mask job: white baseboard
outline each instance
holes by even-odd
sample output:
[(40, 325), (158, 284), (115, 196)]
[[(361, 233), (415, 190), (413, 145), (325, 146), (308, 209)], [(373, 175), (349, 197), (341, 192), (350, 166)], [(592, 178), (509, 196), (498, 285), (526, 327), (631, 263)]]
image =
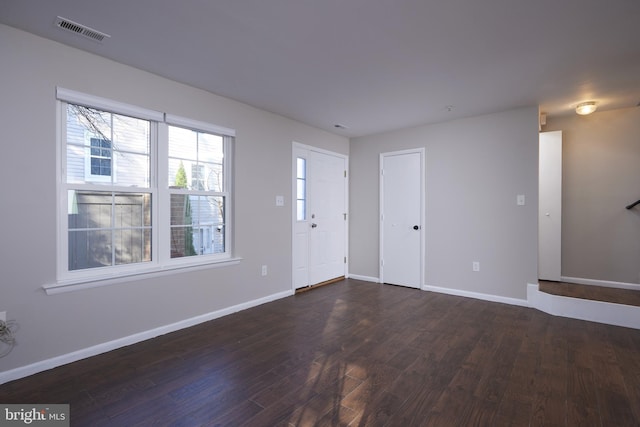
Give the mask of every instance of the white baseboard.
[(494, 295), (467, 291), (462, 290), (425, 285), (422, 290), (458, 296), (466, 297), (488, 301), (520, 306), (529, 307), (529, 304), (527, 300)]
[(351, 279), (359, 280), (377, 283), (380, 283), (380, 279), (376, 277), (357, 275), (353, 274), (349, 274), (347, 277)]
[(30, 375), (60, 366), (146, 340), (172, 332), (186, 328), (240, 311), (293, 295), (293, 291), (289, 290), (215, 311), (156, 328), (138, 333), (62, 355), (0, 373), (0, 384), (26, 377)]
[(610, 281), (600, 280), (581, 278), (562, 276), (560, 281), (571, 283), (586, 285), (624, 289), (640, 290), (640, 284), (621, 282)]
[(539, 284), (528, 284), (527, 291), (527, 298), (531, 307), (552, 315), (577, 319), (631, 328), (640, 329), (640, 307), (631, 306), (599, 301), (595, 301), (549, 294), (539, 291)]

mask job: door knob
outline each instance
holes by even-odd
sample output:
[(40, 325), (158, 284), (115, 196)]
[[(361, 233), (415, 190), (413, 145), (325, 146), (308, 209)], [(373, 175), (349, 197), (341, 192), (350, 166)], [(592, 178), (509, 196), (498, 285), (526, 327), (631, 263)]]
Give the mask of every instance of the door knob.
[(413, 228), (415, 230), (419, 230), (420, 227), (418, 225), (414, 225)]
[(312, 228), (316, 228), (317, 226), (317, 224), (316, 223), (312, 223), (311, 226)]

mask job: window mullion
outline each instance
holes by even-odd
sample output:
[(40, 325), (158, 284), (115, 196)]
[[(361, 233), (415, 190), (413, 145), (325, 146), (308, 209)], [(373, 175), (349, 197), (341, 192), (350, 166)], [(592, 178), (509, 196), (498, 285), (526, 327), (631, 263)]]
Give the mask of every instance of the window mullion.
[(111, 266), (116, 266), (116, 257), (115, 253), (116, 249), (116, 243), (115, 245), (116, 239), (116, 205), (115, 201), (116, 199), (116, 195), (115, 191), (111, 191), (111, 205), (112, 203), (111, 210)]
[[(112, 187), (115, 183), (114, 180), (115, 175), (115, 171), (117, 170), (115, 162), (116, 162), (114, 138), (114, 114), (110, 114), (110, 141), (111, 163), (111, 167), (110, 180)], [(102, 147), (101, 150), (102, 152)]]
[(170, 195), (168, 185), (168, 127), (165, 122), (156, 123), (154, 142), (152, 151), (155, 155), (155, 159), (154, 164), (155, 168), (154, 179), (156, 194), (156, 202), (153, 207), (153, 211), (155, 214), (154, 233), (154, 237), (153, 241), (158, 243), (154, 246), (157, 263), (164, 264), (170, 257), (170, 212), (166, 209), (161, 208), (170, 204)]

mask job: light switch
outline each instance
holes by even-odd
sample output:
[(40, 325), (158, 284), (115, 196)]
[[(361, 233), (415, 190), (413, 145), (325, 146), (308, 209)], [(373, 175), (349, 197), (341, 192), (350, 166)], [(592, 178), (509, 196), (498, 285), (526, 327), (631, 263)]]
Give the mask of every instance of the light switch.
[(276, 196), (276, 206), (280, 206), (278, 207), (284, 206), (284, 196)]
[(525, 204), (525, 195), (517, 195), (517, 205), (520, 206), (524, 206)]

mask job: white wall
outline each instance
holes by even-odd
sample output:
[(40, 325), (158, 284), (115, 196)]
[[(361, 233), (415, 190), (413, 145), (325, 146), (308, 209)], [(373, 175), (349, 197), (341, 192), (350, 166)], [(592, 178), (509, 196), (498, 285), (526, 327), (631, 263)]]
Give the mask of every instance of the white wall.
[[(378, 220), (379, 202), (378, 155), (382, 152), (421, 147), (426, 148), (426, 285), (510, 298), (526, 299), (526, 283), (537, 283), (537, 221), (538, 107), (528, 107), (498, 113), (408, 129), (372, 136), (352, 139), (350, 154), (350, 274), (379, 278), (378, 257)], [(517, 194), (526, 195), (526, 206), (516, 206)], [(472, 261), (480, 261), (481, 272), (472, 272)]]
[[(0, 247), (0, 310), (19, 323), (18, 343), (11, 355), (0, 359), (0, 373), (99, 344), (257, 299), (291, 290), (291, 148), (294, 141), (346, 154), (349, 150), (348, 140), (279, 116), (7, 27), (0, 24), (0, 130), (1, 234), (3, 243)], [(48, 296), (40, 289), (43, 284), (54, 283), (56, 278), (56, 115), (55, 90), (57, 86), (236, 129), (235, 160), (235, 254), (244, 259), (239, 265), (198, 271)], [(275, 206), (275, 195), (286, 195), (286, 206), (282, 209)], [(268, 264), (269, 276), (260, 277), (261, 264)]]

